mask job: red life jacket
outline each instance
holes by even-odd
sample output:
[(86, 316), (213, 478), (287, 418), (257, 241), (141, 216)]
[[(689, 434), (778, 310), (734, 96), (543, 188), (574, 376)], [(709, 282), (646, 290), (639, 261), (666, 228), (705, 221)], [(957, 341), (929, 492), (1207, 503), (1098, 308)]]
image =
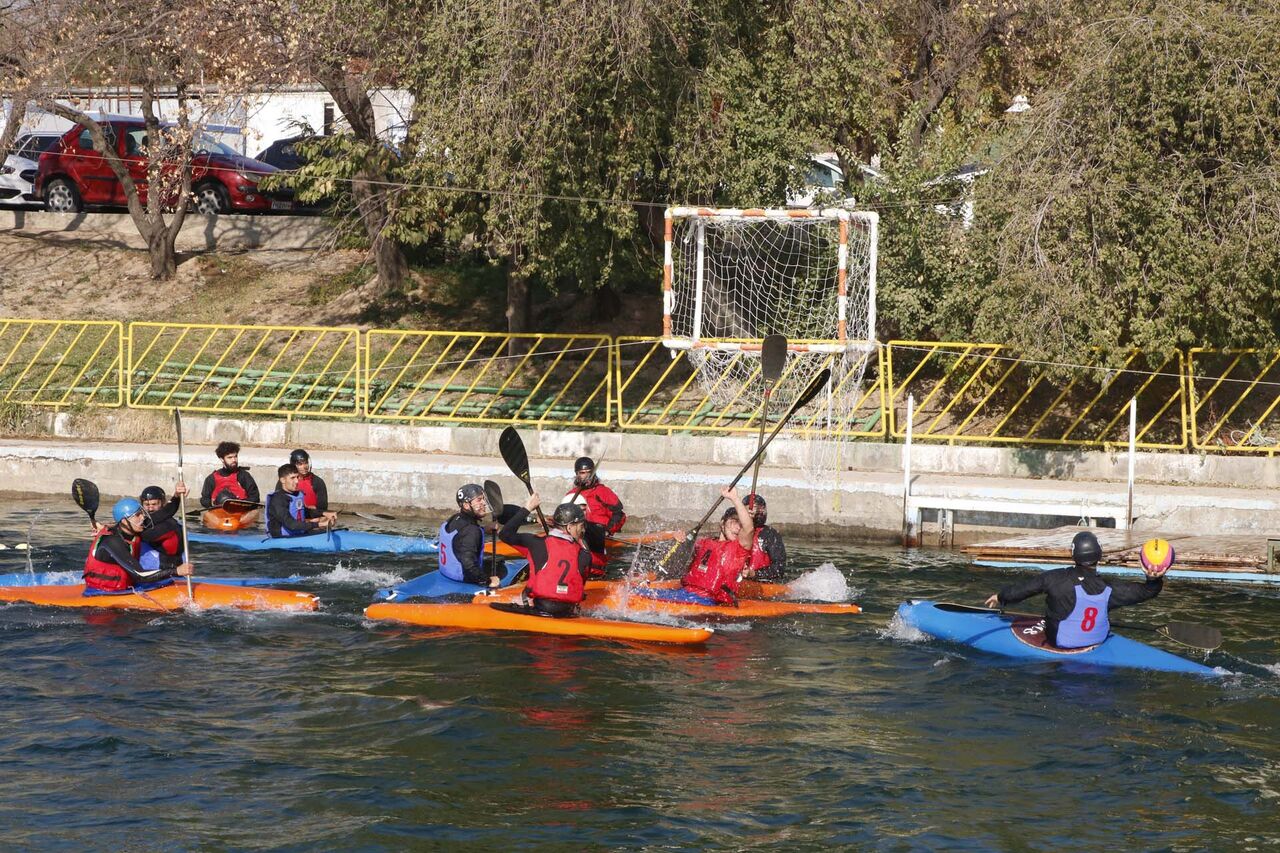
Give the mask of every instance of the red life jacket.
[(760, 542), (760, 538), (764, 527), (757, 527), (753, 532), (752, 548), (750, 554), (749, 568), (754, 571), (769, 567), (772, 563), (770, 556), (764, 550)]
[(172, 530), (150, 544), (171, 556), (175, 556), (179, 554), (181, 547), (181, 534), (176, 530)]
[(735, 540), (724, 541), (717, 539), (705, 538), (696, 542), (694, 556), (689, 570), (681, 581), (683, 587), (697, 594), (710, 597), (722, 604), (732, 604), (739, 585), (741, 575), (752, 555)]
[[(564, 502), (571, 502), (584, 506), (584, 512), (587, 522), (601, 525), (611, 534), (620, 531), (628, 518), (621, 510), (621, 501), (613, 491), (597, 481), (592, 487), (579, 490), (576, 486), (565, 495)], [(617, 523), (610, 525), (615, 509), (617, 509), (619, 516)]]
[[(103, 536), (117, 535), (113, 529), (109, 528), (98, 533), (92, 540), (83, 572), (83, 579), (86, 586), (91, 588), (105, 591), (116, 592), (128, 589), (132, 586), (128, 573), (118, 564), (98, 559), (95, 554), (99, 541)], [(131, 553), (136, 559), (140, 552), (140, 539), (134, 538), (130, 544)]]
[(535, 599), (549, 599), (579, 604), (585, 597), (584, 580), (578, 567), (580, 555), (584, 549), (574, 540), (566, 538), (557, 531), (552, 531), (544, 540), (547, 551), (547, 561), (543, 566), (532, 569), (527, 588), (528, 595)]
[(215, 506), (222, 502), (220, 498), (223, 492), (229, 492), (232, 497), (241, 500), (247, 500), (247, 493), (238, 479), (239, 468), (228, 474), (223, 474), (218, 471), (213, 472), (214, 484), (211, 497)]
[(309, 473), (304, 477), (299, 476), (298, 483), (298, 490), (304, 495), (304, 506), (314, 509), (318, 507), (318, 501), (312, 483), (313, 474)]

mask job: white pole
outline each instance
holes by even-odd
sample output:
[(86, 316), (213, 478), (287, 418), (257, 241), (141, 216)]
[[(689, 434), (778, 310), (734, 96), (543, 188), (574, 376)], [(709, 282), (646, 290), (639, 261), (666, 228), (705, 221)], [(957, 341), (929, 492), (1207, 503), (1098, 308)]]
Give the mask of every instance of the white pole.
[(705, 274), (705, 220), (698, 219), (695, 226), (696, 232), (696, 259), (695, 282), (694, 313), (691, 337), (694, 342), (699, 341), (701, 337), (702, 315), (703, 309)]
[(1136, 398), (1131, 398), (1129, 424), (1128, 470), (1127, 481), (1127, 505), (1126, 530), (1132, 524), (1134, 517), (1134, 489), (1136, 446), (1136, 429), (1137, 411)]
[(914, 395), (909, 393), (907, 404), (905, 441), (903, 448), (903, 545), (909, 547), (914, 544), (914, 526), (909, 509), (910, 484), (911, 472), (911, 451), (913, 431), (914, 401)]

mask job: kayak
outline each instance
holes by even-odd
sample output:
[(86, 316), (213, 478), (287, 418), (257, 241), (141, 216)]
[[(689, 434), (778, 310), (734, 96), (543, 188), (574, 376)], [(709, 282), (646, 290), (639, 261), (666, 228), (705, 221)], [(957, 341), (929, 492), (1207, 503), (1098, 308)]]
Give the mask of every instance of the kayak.
[(339, 529), (333, 531), (331, 536), (325, 532), (293, 537), (271, 538), (260, 532), (206, 533), (188, 532), (190, 542), (216, 545), (248, 551), (284, 550), (329, 553), (364, 551), (395, 554), (438, 554), (438, 541), (434, 538), (401, 536), (354, 530)]
[(1113, 633), (1100, 644), (1080, 649), (1064, 650), (1043, 644), (1043, 619), (992, 613), (948, 611), (931, 601), (907, 601), (897, 611), (902, 622), (936, 638), (963, 644), (994, 654), (1018, 659), (1068, 661), (1100, 666), (1131, 668), (1216, 676), (1215, 669)]
[(201, 518), (202, 522), (208, 529), (223, 532), (231, 532), (256, 526), (259, 519), (259, 515), (256, 509), (233, 511), (221, 507), (208, 510), (202, 513)]
[(23, 603), (61, 607), (151, 610), (167, 611), (192, 606), (199, 608), (224, 607), (244, 610), (315, 611), (319, 605), (317, 597), (309, 593), (267, 588), (233, 586), (200, 582), (192, 585), (193, 598), (188, 598), (186, 582), (176, 582), (167, 586), (138, 593), (86, 595), (84, 584), (44, 586), (18, 586), (0, 587), (0, 602)]
[[(401, 601), (413, 598), (441, 598), (452, 595), (471, 596), (476, 595), (482, 588), (478, 585), (452, 580), (441, 574), (438, 570), (433, 570), (395, 587), (376, 590), (374, 597), (375, 601)], [(527, 560), (508, 560), (505, 564), (506, 569), (502, 582), (503, 587), (510, 586), (519, 572), (527, 565)]]
[[(644, 587), (629, 588), (625, 583), (613, 581), (588, 581), (583, 607), (637, 612), (660, 613), (675, 616), (717, 617), (738, 619), (771, 618), (802, 614), (842, 614), (849, 615), (861, 613), (861, 607), (851, 603), (820, 603), (739, 598), (738, 605), (714, 605), (678, 600), (680, 591), (676, 589)], [(492, 594), (481, 593), (482, 597), (492, 601), (517, 601), (525, 586), (520, 585), (499, 590)]]
[(605, 639), (676, 644), (696, 644), (706, 642), (714, 633), (711, 629), (682, 627), (635, 622), (601, 619), (585, 616), (555, 618), (499, 609), (504, 606), (481, 602), (462, 604), (425, 604), (384, 602), (371, 605), (365, 610), (366, 618), (377, 621), (385, 620), (423, 626), (474, 630), (513, 631)]
[[(82, 580), (82, 571), (35, 572), (26, 572), (7, 574), (0, 574), (0, 587), (63, 586), (80, 584)], [(295, 574), (287, 577), (253, 577), (241, 578), (199, 577), (198, 582), (204, 584), (215, 584), (233, 586), (266, 586), (283, 583), (297, 583), (305, 580), (302, 575)]]

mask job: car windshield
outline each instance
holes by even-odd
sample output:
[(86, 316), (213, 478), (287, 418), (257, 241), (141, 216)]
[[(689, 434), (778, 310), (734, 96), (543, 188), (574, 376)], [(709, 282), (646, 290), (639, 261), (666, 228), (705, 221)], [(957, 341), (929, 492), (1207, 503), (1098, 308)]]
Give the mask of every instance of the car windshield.
[(31, 135), (20, 139), (12, 153), (19, 157), (33, 160), (37, 160), (40, 154), (50, 149), (59, 139), (59, 135)]
[(198, 154), (219, 154), (225, 156), (238, 156), (236, 152), (228, 146), (205, 134), (198, 134), (193, 141), (193, 153)]

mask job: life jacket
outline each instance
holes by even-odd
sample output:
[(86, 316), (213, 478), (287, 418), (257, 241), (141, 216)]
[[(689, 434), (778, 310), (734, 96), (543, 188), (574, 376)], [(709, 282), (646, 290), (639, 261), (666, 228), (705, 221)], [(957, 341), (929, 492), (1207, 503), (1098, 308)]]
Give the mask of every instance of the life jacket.
[(735, 540), (725, 540), (706, 538), (696, 542), (694, 556), (689, 570), (682, 580), (683, 588), (714, 599), (721, 604), (733, 604), (742, 573), (752, 555)]
[(298, 488), (305, 498), (304, 502), (306, 506), (314, 509), (318, 507), (318, 500), (313, 485), (314, 473), (309, 473), (304, 477), (299, 476), (298, 483)]
[(753, 532), (752, 546), (750, 554), (749, 567), (752, 571), (757, 571), (771, 566), (772, 562), (770, 557), (761, 544), (760, 540), (764, 527), (757, 527)]
[(526, 590), (530, 598), (555, 600), (578, 604), (585, 598), (585, 583), (578, 566), (581, 553), (585, 549), (563, 531), (552, 529), (544, 539), (547, 555), (546, 563), (539, 567), (531, 567), (531, 574)]
[(1087, 593), (1081, 585), (1075, 585), (1076, 604), (1071, 614), (1059, 623), (1057, 630), (1056, 645), (1061, 648), (1079, 648), (1098, 644), (1104, 641), (1110, 633), (1108, 610), (1112, 589), (1108, 585), (1100, 594), (1092, 595)]
[[(296, 520), (302, 521), (306, 520), (305, 505), (305, 498), (300, 490), (289, 497), (288, 515)], [(290, 530), (285, 525), (280, 525), (280, 538), (295, 536), (300, 534)], [(272, 492), (266, 495), (266, 504), (269, 508), (271, 500), (276, 493)]]
[[(577, 504), (584, 507), (586, 522), (603, 526), (608, 533), (615, 533), (622, 529), (627, 519), (617, 495), (597, 480), (592, 486), (584, 489), (573, 488), (565, 494), (563, 502)], [(616, 509), (619, 517), (616, 524), (611, 524)]]
[(213, 472), (214, 484), (211, 496), (213, 504), (217, 506), (225, 499), (223, 492), (228, 493), (231, 497), (241, 500), (247, 500), (247, 493), (238, 478), (239, 468), (227, 474), (223, 474), (218, 471)]
[[(99, 541), (103, 536), (117, 535), (114, 529), (108, 528), (94, 535), (83, 571), (83, 581), (88, 588), (111, 592), (123, 591), (131, 588), (131, 580), (124, 568), (117, 564), (97, 558), (96, 551)], [(130, 543), (131, 553), (136, 559), (140, 553), (140, 539), (134, 538)]]
[(155, 570), (161, 568), (161, 559), (165, 556), (172, 557), (178, 555), (181, 549), (181, 536), (178, 530), (171, 530), (153, 542), (141, 541), (139, 547), (138, 559), (143, 568), (147, 570)]
[[(454, 549), (454, 540), (457, 534), (462, 528), (452, 531), (448, 529), (451, 522), (463, 513), (457, 513), (441, 525), (438, 539), (439, 547), (439, 570), (444, 577), (457, 582), (466, 582), (462, 563), (459, 559)], [(477, 561), (482, 564), (484, 556), (484, 527), (480, 525), (481, 535), (477, 557)]]

